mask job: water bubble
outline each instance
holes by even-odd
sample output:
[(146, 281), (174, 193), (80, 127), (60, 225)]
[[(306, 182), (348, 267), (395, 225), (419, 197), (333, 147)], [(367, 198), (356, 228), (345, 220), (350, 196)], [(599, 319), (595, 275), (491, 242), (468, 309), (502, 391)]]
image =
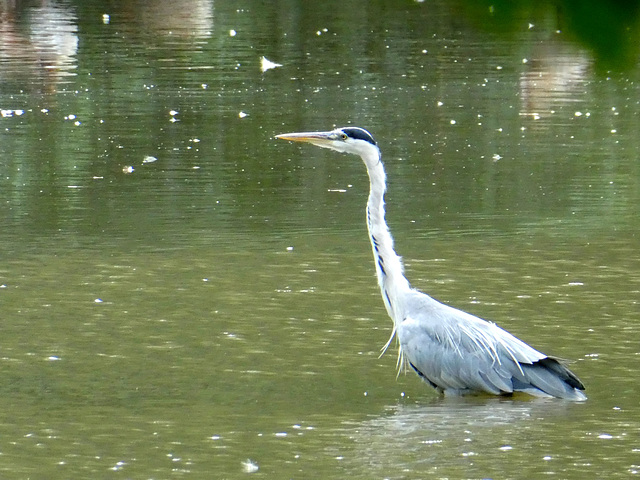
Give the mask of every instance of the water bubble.
[(259, 467), (257, 463), (250, 459), (248, 459), (244, 461), (243, 460), (242, 465), (243, 471), (246, 473), (254, 473), (258, 471)]

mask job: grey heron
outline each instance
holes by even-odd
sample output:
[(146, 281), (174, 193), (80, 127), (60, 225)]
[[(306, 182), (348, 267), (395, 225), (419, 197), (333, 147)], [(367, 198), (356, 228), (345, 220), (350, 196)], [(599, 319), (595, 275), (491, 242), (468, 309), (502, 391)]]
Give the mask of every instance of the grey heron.
[(331, 131), (278, 134), (277, 139), (308, 143), (340, 152), (359, 155), (366, 166), (370, 182), (370, 190), (366, 210), (366, 218), (377, 277), (384, 304), (393, 324), (391, 336), (384, 349), (388, 347), (395, 334), (399, 342), (399, 368), (406, 363), (427, 383), (445, 395), (458, 395), (484, 392), (497, 395), (509, 395), (519, 391), (541, 397), (555, 397), (578, 401), (586, 400), (583, 383), (561, 361), (538, 351), (495, 324), (442, 303), (411, 287), (405, 275), (401, 258), (395, 253), (394, 242), (385, 219), (384, 195), (386, 191), (386, 175), (377, 143), (368, 131), (357, 127), (342, 127)]

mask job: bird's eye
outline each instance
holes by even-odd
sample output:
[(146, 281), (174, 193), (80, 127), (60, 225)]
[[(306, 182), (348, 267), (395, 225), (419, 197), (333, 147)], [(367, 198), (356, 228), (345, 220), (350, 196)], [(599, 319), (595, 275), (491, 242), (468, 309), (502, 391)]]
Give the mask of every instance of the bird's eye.
[(340, 135), (340, 138), (344, 141), (346, 141), (348, 137), (343, 131)]

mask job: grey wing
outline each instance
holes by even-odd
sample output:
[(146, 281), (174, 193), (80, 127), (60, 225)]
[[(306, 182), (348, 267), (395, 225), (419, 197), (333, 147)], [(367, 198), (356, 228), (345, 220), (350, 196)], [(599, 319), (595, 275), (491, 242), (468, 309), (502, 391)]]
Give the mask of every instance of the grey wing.
[(577, 400), (586, 398), (579, 390), (585, 389), (576, 376), (558, 361), (536, 350), (496, 325), (438, 302), (426, 296), (420, 299), (420, 308), (411, 310), (398, 328), (398, 336), (403, 354), (417, 372), (433, 386), (443, 391), (483, 391), (495, 394), (502, 394), (523, 391), (537, 395), (546, 395)]

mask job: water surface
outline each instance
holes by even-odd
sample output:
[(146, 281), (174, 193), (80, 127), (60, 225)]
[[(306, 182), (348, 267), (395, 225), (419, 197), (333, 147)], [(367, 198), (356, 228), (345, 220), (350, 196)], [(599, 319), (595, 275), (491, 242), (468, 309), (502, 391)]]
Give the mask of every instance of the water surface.
[[(581, 12), (542, 4), (517, 8), (449, 2), (358, 2), (314, 8), (304, 2), (269, 3), (192, 1), (154, 3), (38, 2), (0, 6), (0, 263), (1, 371), (0, 469), (3, 478), (101, 477), (117, 472), (128, 478), (239, 478), (247, 476), (286, 478), (627, 478), (639, 469), (637, 383), (640, 259), (638, 254), (639, 180), (637, 30), (617, 37), (615, 10), (602, 31), (618, 41), (618, 50), (585, 39)], [(378, 358), (391, 330), (376, 285), (363, 214), (369, 184), (359, 159), (272, 139), (276, 133), (329, 128), (349, 123), (370, 129), (381, 146), (389, 179), (388, 220), (412, 284), (447, 303), (496, 322), (540, 350), (566, 358), (586, 385), (589, 400), (582, 405), (553, 400), (476, 398), (442, 399), (412, 374), (395, 376), (395, 348)], [(282, 65), (263, 71), (261, 56)]]

